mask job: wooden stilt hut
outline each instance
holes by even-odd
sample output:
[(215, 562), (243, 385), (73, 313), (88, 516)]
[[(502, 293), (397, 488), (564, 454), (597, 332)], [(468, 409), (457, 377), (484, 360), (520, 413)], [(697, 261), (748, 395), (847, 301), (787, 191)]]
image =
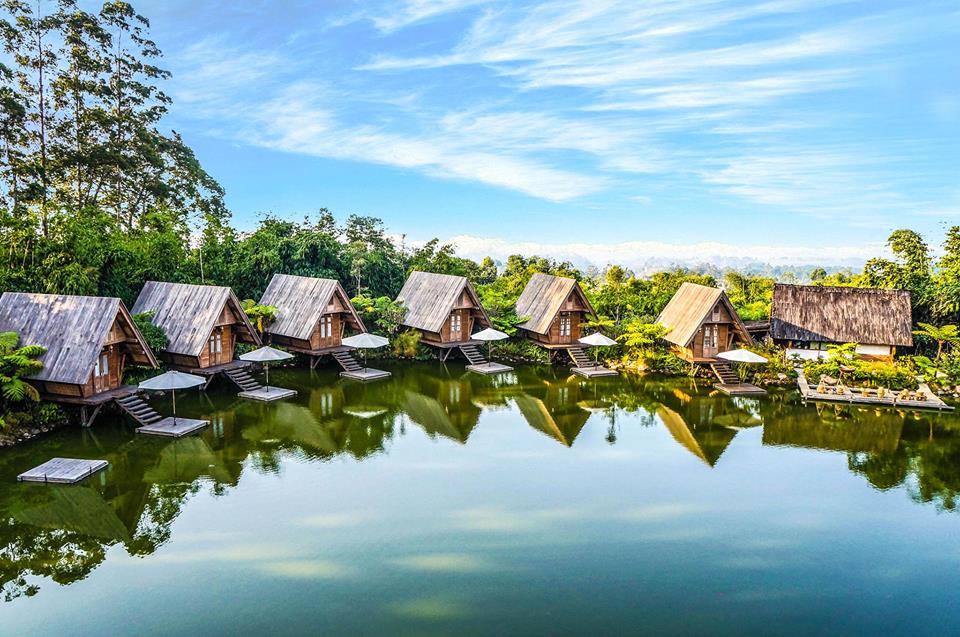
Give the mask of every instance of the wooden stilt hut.
[(578, 341), (583, 335), (583, 325), (588, 317), (597, 314), (576, 279), (540, 273), (536, 273), (531, 278), (516, 303), (516, 315), (527, 320), (518, 326), (525, 338), (552, 352), (567, 353), (577, 367), (587, 367), (593, 364)]
[(261, 305), (277, 307), (277, 319), (266, 328), (264, 336), (270, 343), (310, 357), (310, 365), (313, 369), (322, 357), (330, 354), (347, 372), (357, 366), (349, 348), (342, 345), (342, 338), (349, 333), (367, 332), (364, 324), (340, 283), (336, 280), (280, 274), (274, 274), (260, 301)]
[(445, 361), (453, 350), (460, 350), (472, 365), (486, 364), (486, 359), (477, 346), (481, 343), (471, 339), (471, 334), (478, 328), (490, 327), (489, 317), (484, 309), (474, 288), (465, 277), (416, 271), (409, 276), (397, 299), (408, 310), (402, 325), (419, 331), (423, 343), (439, 350), (441, 359)]
[(133, 314), (152, 313), (152, 322), (164, 331), (169, 341), (167, 348), (157, 353), (172, 368), (207, 377), (209, 382), (218, 374), (223, 373), (243, 389), (249, 390), (252, 380), (245, 370), (251, 363), (234, 359), (236, 343), (246, 343), (257, 346), (261, 344), (260, 336), (244, 312), (238, 299), (230, 288), (221, 286), (201, 285), (148, 281), (134, 304)]
[(0, 332), (17, 332), (22, 344), (40, 345), (48, 350), (39, 358), (45, 367), (27, 379), (46, 400), (80, 406), (83, 426), (91, 424), (103, 405), (137, 395), (138, 388), (122, 384), (126, 365), (131, 363), (148, 367), (157, 367), (157, 360), (133, 321), (129, 312), (119, 298), (19, 293), (8, 293), (0, 295)]
[(740, 385), (739, 380), (728, 362), (717, 358), (717, 354), (744, 346), (750, 346), (753, 341), (743, 322), (722, 289), (684, 282), (658, 317), (657, 322), (668, 330), (664, 338), (671, 345), (675, 354), (694, 364), (709, 366), (723, 385)]

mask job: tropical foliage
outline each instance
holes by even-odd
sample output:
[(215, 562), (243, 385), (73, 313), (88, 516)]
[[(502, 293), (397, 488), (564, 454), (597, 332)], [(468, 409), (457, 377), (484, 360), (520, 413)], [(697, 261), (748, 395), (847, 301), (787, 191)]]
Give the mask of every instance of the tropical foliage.
[(21, 345), (19, 335), (14, 332), (2, 332), (0, 336), (0, 429), (7, 427), (5, 417), (11, 405), (27, 400), (38, 401), (40, 397), (38, 391), (23, 378), (43, 370), (43, 363), (36, 359), (46, 352), (46, 348), (36, 345)]

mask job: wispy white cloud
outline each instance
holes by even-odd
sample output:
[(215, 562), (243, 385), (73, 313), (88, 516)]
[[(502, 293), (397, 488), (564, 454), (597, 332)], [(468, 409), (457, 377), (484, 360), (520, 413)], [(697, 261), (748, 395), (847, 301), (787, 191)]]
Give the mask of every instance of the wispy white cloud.
[(390, 32), (446, 14), (460, 11), (467, 8), (491, 2), (491, 0), (403, 0), (392, 3), (389, 11), (380, 13), (373, 13), (370, 17), (376, 28), (384, 32)]
[[(291, 153), (391, 166), (443, 179), (475, 182), (549, 201), (590, 205), (609, 190), (629, 191), (638, 203), (650, 204), (649, 178), (682, 183), (687, 191), (778, 212), (840, 217), (847, 223), (893, 219), (907, 211), (950, 209), (936, 194), (919, 199), (901, 170), (903, 160), (884, 135), (853, 137), (830, 99), (869, 87), (902, 62), (904, 43), (957, 21), (956, 14), (935, 1), (923, 8), (874, 9), (844, 0), (763, 0), (739, 3), (726, 0), (565, 0), (504, 5), (483, 0), (405, 0), (364, 6), (347, 19), (327, 23), (333, 38), (340, 27), (372, 26), (373, 39), (350, 49), (350, 65), (315, 68), (317, 58), (304, 54), (310, 39), (286, 40), (284, 46), (267, 49), (214, 37), (192, 44), (180, 57), (175, 97), (218, 133), (239, 142)], [(451, 26), (441, 34), (412, 28), (442, 18)], [(870, 115), (838, 111), (847, 118)]]

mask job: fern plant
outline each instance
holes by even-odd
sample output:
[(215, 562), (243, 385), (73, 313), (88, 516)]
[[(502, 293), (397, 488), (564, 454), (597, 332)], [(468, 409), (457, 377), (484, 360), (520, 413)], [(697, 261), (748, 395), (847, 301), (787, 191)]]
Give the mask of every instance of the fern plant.
[[(29, 384), (24, 378), (43, 369), (43, 363), (36, 359), (46, 352), (46, 348), (38, 345), (19, 346), (20, 336), (15, 332), (2, 332), (0, 336), (0, 395), (6, 403), (14, 403), (29, 400), (38, 401), (40, 396), (36, 388)], [(4, 422), (0, 416), (0, 428), (4, 428)]]

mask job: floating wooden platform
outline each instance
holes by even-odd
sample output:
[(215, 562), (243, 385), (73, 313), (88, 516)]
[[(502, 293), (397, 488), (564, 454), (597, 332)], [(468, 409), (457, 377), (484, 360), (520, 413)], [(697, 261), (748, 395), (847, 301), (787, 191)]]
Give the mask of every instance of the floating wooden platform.
[(724, 393), (732, 396), (753, 395), (763, 395), (767, 393), (764, 389), (748, 383), (742, 383), (730, 384), (719, 383), (714, 384), (714, 388)]
[(61, 458), (54, 458), (32, 469), (18, 475), (17, 480), (31, 482), (70, 484), (76, 483), (109, 466), (109, 462), (105, 460), (96, 460)]
[(136, 433), (151, 435), (179, 438), (199, 430), (208, 425), (209, 421), (196, 419), (167, 417), (155, 423), (142, 426), (136, 429)]
[(483, 364), (473, 365), (467, 365), (466, 368), (469, 371), (482, 374), (491, 375), (512, 371), (513, 371), (513, 367), (494, 362), (491, 361)]
[(364, 382), (382, 379), (390, 377), (391, 373), (386, 371), (370, 368), (366, 368), (358, 371), (344, 371), (339, 374), (343, 377)]
[(588, 378), (618, 376), (617, 372), (601, 366), (590, 366), (588, 367), (575, 367), (571, 368), (572, 373), (576, 374), (583, 377)]
[(927, 397), (923, 400), (898, 399), (898, 392), (889, 391), (883, 398), (875, 396), (864, 396), (848, 388), (844, 394), (839, 394), (820, 393), (810, 387), (808, 382), (803, 373), (799, 373), (797, 381), (801, 397), (805, 400), (846, 404), (856, 404), (915, 409), (931, 409), (941, 411), (953, 411), (954, 407), (946, 403), (932, 392), (928, 385), (922, 382), (918, 383), (918, 392)]
[(254, 390), (239, 392), (238, 397), (256, 400), (265, 402), (269, 402), (297, 395), (297, 390), (274, 387), (262, 387)]

